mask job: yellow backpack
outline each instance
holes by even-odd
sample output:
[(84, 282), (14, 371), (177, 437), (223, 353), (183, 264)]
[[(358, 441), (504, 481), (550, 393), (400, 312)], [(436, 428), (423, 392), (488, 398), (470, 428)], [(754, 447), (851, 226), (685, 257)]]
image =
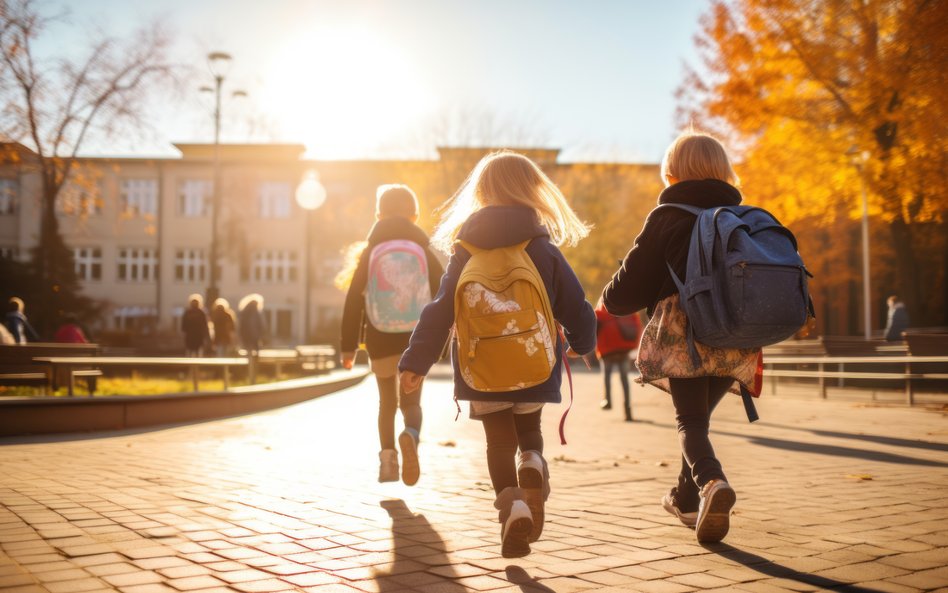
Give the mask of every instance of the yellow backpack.
[(503, 392), (523, 389), (543, 383), (549, 378), (556, 363), (556, 325), (546, 288), (535, 265), (525, 250), (530, 240), (519, 244), (495, 249), (482, 249), (463, 241), (458, 241), (472, 256), (461, 272), (455, 294), (455, 325), (458, 343), (458, 362), (461, 376), (469, 387), (478, 391)]

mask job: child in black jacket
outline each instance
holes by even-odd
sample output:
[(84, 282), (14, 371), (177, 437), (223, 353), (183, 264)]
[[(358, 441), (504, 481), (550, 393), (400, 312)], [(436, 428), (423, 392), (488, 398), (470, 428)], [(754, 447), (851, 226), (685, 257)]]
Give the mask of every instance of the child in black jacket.
[[(371, 291), (370, 262), (374, 250), (381, 245), (407, 241), (417, 245), (423, 252), (427, 269), (427, 301), (438, 289), (443, 268), (437, 258), (428, 246), (429, 240), (424, 231), (414, 224), (418, 217), (418, 201), (411, 189), (403, 185), (382, 185), (377, 192), (376, 222), (370, 231), (352, 277), (345, 303), (342, 322), (341, 346), (343, 367), (350, 369), (362, 336), (370, 359), (371, 368), (376, 377), (379, 393), (378, 429), (381, 449), (380, 454), (379, 482), (398, 481), (399, 468), (398, 455), (395, 447), (394, 424), (396, 408), (401, 408), (405, 429), (398, 438), (402, 454), (402, 479), (407, 486), (418, 482), (420, 472), (417, 449), (422, 421), (422, 411), (420, 405), (420, 390), (399, 393), (397, 377), (397, 361), (407, 347), (413, 324), (395, 328), (375, 326), (366, 311), (366, 291)], [(396, 290), (416, 280), (424, 283), (425, 279), (409, 279), (394, 282)]]

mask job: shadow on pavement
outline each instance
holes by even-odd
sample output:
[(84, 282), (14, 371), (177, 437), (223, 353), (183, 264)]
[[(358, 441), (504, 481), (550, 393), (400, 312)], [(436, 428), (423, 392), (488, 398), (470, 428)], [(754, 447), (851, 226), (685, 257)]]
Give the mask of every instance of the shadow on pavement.
[(515, 565), (509, 565), (505, 570), (507, 579), (511, 584), (519, 586), (524, 593), (555, 593), (554, 590), (541, 584), (527, 573), (523, 568)]
[(728, 559), (738, 563), (767, 576), (791, 580), (824, 589), (846, 593), (884, 593), (880, 590), (862, 587), (846, 583), (830, 578), (797, 571), (755, 554), (734, 547), (724, 543), (700, 544), (706, 549)]
[(948, 467), (948, 463), (916, 458), (893, 453), (818, 443), (813, 443), (791, 440), (757, 436), (719, 431), (713, 431), (713, 434), (744, 438), (751, 443), (787, 451), (794, 451), (806, 453), (813, 453), (861, 459), (865, 460), (898, 464), (932, 467)]
[[(431, 525), (425, 516), (411, 511), (403, 499), (387, 499), (379, 503), (392, 519), (392, 533), (394, 562), (387, 571), (372, 571), (378, 586), (377, 592), (402, 591), (411, 588), (411, 584), (398, 582), (398, 577), (412, 573), (423, 573), (427, 576), (436, 575), (442, 578), (444, 583), (452, 583), (459, 577), (451, 565), (451, 559), (446, 555), (444, 542), (440, 535)], [(409, 553), (409, 548), (418, 548), (422, 547), (431, 548), (430, 552), (415, 550)], [(417, 558), (424, 555), (426, 562), (421, 564)], [(425, 565), (435, 565), (434, 570)]]
[(848, 433), (835, 431), (803, 428), (771, 423), (761, 422), (760, 425), (775, 428), (788, 430), (808, 432), (817, 436), (864, 441), (879, 444), (893, 446), (919, 449), (942, 452), (948, 452), (948, 444), (938, 443), (919, 440), (914, 440), (876, 435)]

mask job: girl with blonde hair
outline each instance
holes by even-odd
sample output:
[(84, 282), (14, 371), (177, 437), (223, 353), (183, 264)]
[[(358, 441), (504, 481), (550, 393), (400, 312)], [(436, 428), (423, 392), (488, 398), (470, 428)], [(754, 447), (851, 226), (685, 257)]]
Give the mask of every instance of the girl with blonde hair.
[[(548, 466), (543, 457), (543, 440), (540, 421), (543, 404), (560, 402), (563, 337), (574, 353), (585, 354), (594, 350), (596, 338), (596, 318), (579, 282), (557, 245), (574, 245), (589, 233), (589, 227), (576, 216), (555, 184), (529, 158), (507, 150), (484, 156), (452, 199), (434, 235), (433, 243), (450, 256), (438, 295), (424, 310), (398, 366), (403, 391), (414, 392), (437, 360), (455, 322), (455, 298), (461, 272), (472, 256), (472, 250), (479, 252), (524, 244), (549, 297), (553, 318), (564, 327), (565, 335), (550, 336), (552, 372), (547, 380), (523, 389), (499, 391), (478, 391), (466, 382), (459, 369), (457, 339), (451, 345), (456, 399), (470, 401), (470, 416), (483, 422), (487, 444), (487, 465), (496, 496), (494, 505), (499, 511), (503, 557), (519, 557), (530, 553), (529, 543), (540, 537), (544, 519), (544, 503), (549, 494)], [(500, 308), (518, 305), (478, 285), (478, 303), (492, 303)]]
[[(632, 247), (602, 294), (604, 306), (613, 315), (631, 315), (646, 307), (651, 318), (643, 333), (636, 363), (641, 373), (641, 380), (669, 392), (675, 409), (682, 460), (678, 483), (661, 500), (664, 509), (695, 530), (700, 542), (716, 542), (724, 538), (729, 529), (729, 514), (737, 498), (709, 441), (709, 426), (711, 413), (737, 379), (742, 384), (753, 384), (759, 350), (712, 348), (697, 343), (701, 364), (697, 365), (689, 358), (686, 337), (687, 320), (680, 305), (679, 292), (668, 268), (685, 282), (688, 251), (696, 216), (677, 208), (661, 207), (651, 211)], [(704, 209), (741, 204), (742, 196), (737, 187), (739, 180), (721, 143), (711, 136), (691, 131), (680, 135), (667, 150), (660, 170), (666, 187), (658, 199), (658, 204), (684, 204)]]

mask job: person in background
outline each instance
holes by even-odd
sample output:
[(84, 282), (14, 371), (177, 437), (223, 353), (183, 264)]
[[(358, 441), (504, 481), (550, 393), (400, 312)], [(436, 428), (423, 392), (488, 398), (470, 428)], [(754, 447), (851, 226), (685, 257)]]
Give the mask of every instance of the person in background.
[(236, 316), (233, 310), (231, 309), (227, 300), (223, 298), (217, 298), (214, 302), (210, 317), (214, 328), (213, 341), (217, 356), (222, 357), (230, 355), (234, 350), (236, 334)]
[(198, 294), (191, 294), (189, 298), (189, 306), (182, 315), (181, 326), (184, 336), (186, 356), (191, 357), (200, 357), (205, 347), (210, 344), (210, 337), (207, 316), (203, 309), (203, 297)]
[(888, 311), (886, 327), (884, 333), (885, 340), (890, 341), (899, 341), (903, 339), (902, 333), (909, 327), (909, 318), (907, 310), (904, 304), (897, 295), (893, 295), (887, 298)]
[(241, 342), (248, 355), (254, 357), (258, 352), (267, 332), (266, 323), (262, 313), (264, 300), (260, 294), (252, 293), (242, 298), (239, 304), (238, 325), (238, 331)]
[(54, 336), (54, 341), (60, 343), (76, 343), (81, 344), (90, 343), (79, 324), (76, 315), (71, 313), (66, 313), (63, 317), (63, 322), (57, 330)]
[(8, 302), (8, 308), (4, 320), (4, 324), (14, 339), (15, 343), (22, 344), (39, 341), (39, 337), (37, 333), (30, 324), (24, 312), (25, 308), (24, 301), (17, 297), (11, 297)]
[(611, 376), (613, 370), (617, 370), (623, 391), (624, 401), (625, 422), (632, 422), (629, 377), (629, 365), (630, 353), (638, 347), (641, 324), (637, 314), (621, 317), (617, 317), (607, 312), (600, 298), (595, 310), (597, 321), (597, 352), (603, 367), (605, 395), (600, 405), (603, 410), (612, 409), (611, 390)]

